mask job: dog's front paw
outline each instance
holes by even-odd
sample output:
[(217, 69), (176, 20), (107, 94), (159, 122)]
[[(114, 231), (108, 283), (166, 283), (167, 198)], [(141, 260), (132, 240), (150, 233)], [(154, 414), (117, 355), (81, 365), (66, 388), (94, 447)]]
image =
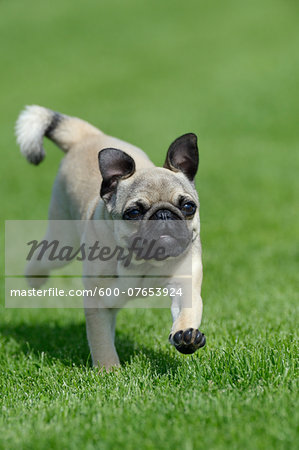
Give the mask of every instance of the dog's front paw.
[(178, 332), (169, 335), (169, 340), (171, 344), (175, 346), (178, 351), (184, 354), (191, 354), (206, 344), (206, 336), (197, 329), (189, 328), (187, 329), (178, 331)]

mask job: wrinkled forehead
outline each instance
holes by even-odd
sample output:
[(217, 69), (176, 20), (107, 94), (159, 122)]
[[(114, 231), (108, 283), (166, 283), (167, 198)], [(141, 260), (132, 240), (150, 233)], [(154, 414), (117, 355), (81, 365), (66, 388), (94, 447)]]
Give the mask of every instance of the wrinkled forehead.
[(189, 194), (192, 195), (194, 189), (191, 184), (181, 172), (175, 173), (163, 168), (155, 168), (146, 169), (140, 170), (131, 177), (123, 182), (126, 183), (126, 193), (131, 197), (137, 196), (146, 200), (151, 204), (158, 202), (169, 202), (176, 201), (179, 195)]

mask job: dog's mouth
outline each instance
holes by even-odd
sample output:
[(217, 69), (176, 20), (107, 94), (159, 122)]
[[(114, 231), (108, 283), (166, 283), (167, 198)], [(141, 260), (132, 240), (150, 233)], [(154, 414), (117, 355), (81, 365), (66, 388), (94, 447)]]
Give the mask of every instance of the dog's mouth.
[(187, 227), (185, 221), (172, 219), (168, 220), (148, 220), (140, 222), (139, 229), (129, 239), (128, 243), (129, 247), (135, 255), (136, 259), (151, 260), (163, 260), (172, 257), (177, 257), (186, 251), (191, 242), (192, 234)]

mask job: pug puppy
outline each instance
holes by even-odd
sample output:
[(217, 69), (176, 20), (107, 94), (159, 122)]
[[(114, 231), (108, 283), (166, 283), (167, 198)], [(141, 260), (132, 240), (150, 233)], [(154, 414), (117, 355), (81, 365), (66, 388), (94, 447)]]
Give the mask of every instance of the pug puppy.
[[(97, 235), (96, 225), (101, 221), (107, 224), (105, 232), (109, 241), (129, 248), (138, 237), (145, 242), (154, 241), (156, 246), (165, 248), (162, 262), (147, 253), (144, 245), (137, 259), (135, 254), (129, 268), (121, 261), (112, 260), (105, 264), (101, 262), (91, 268), (83, 261), (83, 279), (86, 287), (93, 288), (98, 282), (97, 276), (114, 271), (118, 277), (101, 279), (101, 285), (116, 287), (129, 274), (139, 276), (126, 278), (129, 286), (149, 287), (147, 276), (168, 267), (163, 282), (166, 287), (178, 286), (178, 267), (187, 257), (192, 258), (192, 276), (191, 289), (186, 289), (182, 296), (173, 296), (171, 309), (173, 321), (169, 336), (170, 343), (181, 353), (189, 355), (205, 345), (205, 336), (199, 330), (202, 314), (201, 286), (202, 282), (202, 267), (200, 234), (199, 201), (194, 182), (198, 167), (197, 135), (189, 133), (177, 138), (169, 147), (163, 167), (156, 167), (141, 149), (106, 134), (83, 120), (55, 112), (36, 105), (27, 107), (20, 115), (16, 124), (16, 137), (22, 153), (30, 163), (37, 165), (45, 158), (43, 143), (44, 135), (66, 153), (61, 164), (53, 188), (49, 211), (49, 227), (44, 239), (51, 241), (55, 233), (53, 228), (56, 220), (85, 221), (86, 226), (75, 233), (64, 237), (69, 245), (75, 245), (75, 240), (83, 241)], [(84, 301), (88, 341), (94, 366), (109, 369), (120, 364), (114, 343), (116, 313), (129, 298), (125, 294), (121, 300), (110, 297), (98, 297), (91, 302), (87, 297)], [(32, 285), (39, 286), (52, 270), (67, 263), (55, 260), (45, 262), (32, 260), (25, 271)], [(37, 275), (43, 278), (33, 278)]]

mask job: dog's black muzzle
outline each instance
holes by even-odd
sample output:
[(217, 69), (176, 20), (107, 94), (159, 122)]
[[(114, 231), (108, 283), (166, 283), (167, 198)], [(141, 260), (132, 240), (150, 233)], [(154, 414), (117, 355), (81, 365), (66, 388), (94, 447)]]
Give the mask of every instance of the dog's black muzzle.
[(163, 221), (170, 220), (181, 220), (181, 219), (178, 215), (171, 211), (167, 209), (159, 209), (151, 216), (150, 216), (149, 220), (165, 220)]
[(180, 212), (177, 213), (169, 209), (162, 208), (155, 211), (145, 220), (140, 221), (139, 228), (137, 232), (130, 238), (129, 246), (132, 248), (138, 259), (151, 260), (149, 259), (162, 260), (171, 257), (177, 257), (185, 251), (191, 242), (192, 234), (188, 229), (185, 220), (180, 216)]

